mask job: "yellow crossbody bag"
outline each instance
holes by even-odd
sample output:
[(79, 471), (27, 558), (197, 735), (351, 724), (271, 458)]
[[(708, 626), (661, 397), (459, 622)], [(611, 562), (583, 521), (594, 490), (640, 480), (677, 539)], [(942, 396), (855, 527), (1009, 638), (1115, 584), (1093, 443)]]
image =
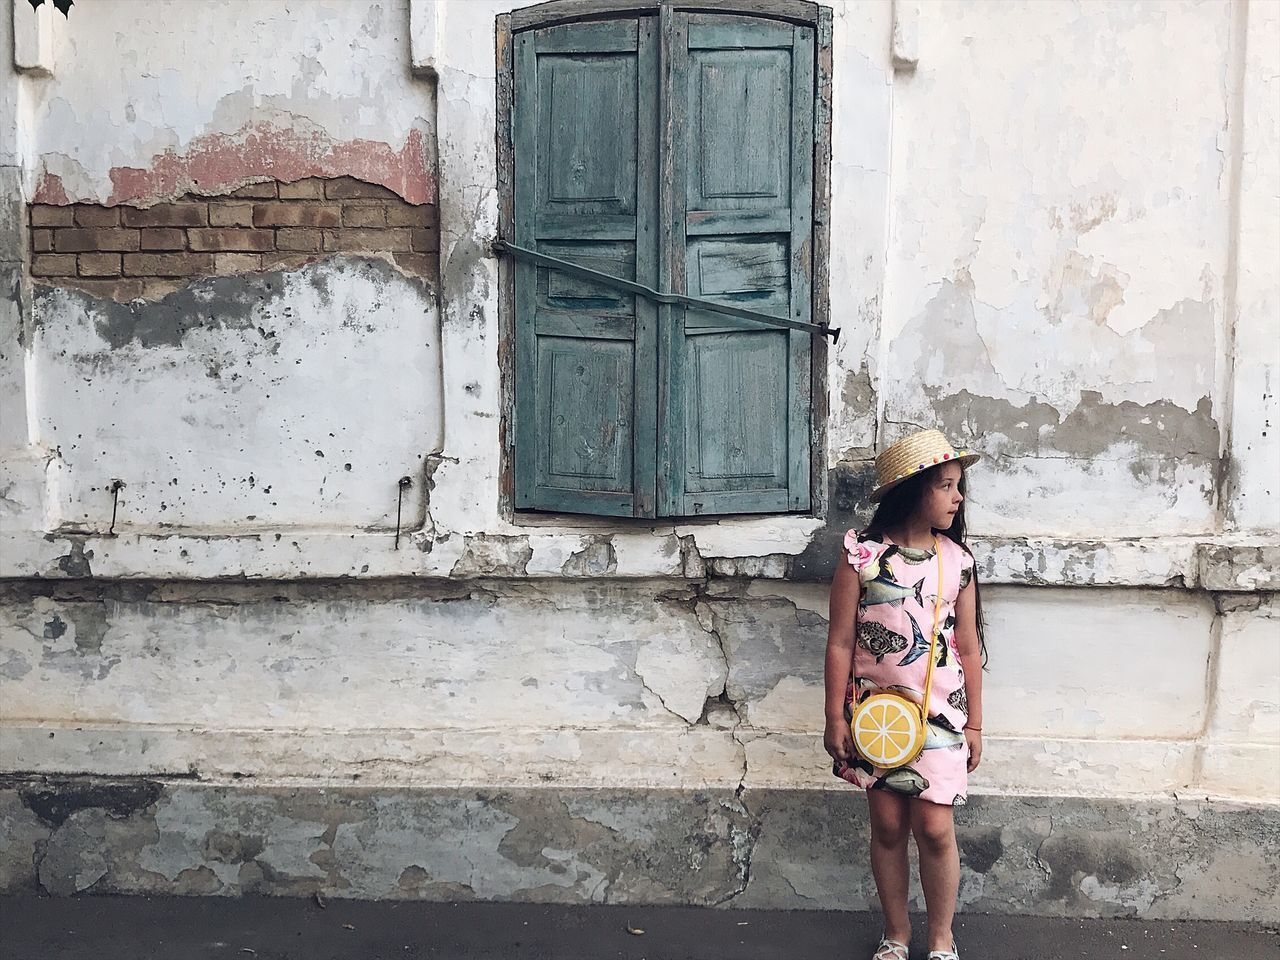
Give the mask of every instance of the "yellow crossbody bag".
[(877, 768), (894, 769), (914, 762), (922, 752), (927, 736), (928, 705), (935, 665), (943, 587), (943, 562), (939, 541), (935, 535), (934, 545), (938, 568), (938, 579), (923, 700), (920, 704), (896, 692), (884, 690), (876, 692), (855, 705), (852, 712), (851, 733), (857, 753)]

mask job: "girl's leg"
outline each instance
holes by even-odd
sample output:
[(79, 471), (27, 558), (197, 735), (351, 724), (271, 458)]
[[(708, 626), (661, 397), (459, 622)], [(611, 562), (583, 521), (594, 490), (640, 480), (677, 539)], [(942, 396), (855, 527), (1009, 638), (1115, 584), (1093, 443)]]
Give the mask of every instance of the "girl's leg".
[(907, 945), (910, 941), (911, 927), (907, 909), (909, 872), (907, 843), (911, 827), (909, 798), (884, 790), (872, 790), (867, 793), (870, 812), (871, 836), (871, 863), (885, 922), (883, 935)]
[(950, 950), (953, 944), (952, 925), (958, 898), (960, 867), (959, 854), (955, 834), (952, 807), (921, 800), (912, 800), (910, 816), (911, 829), (916, 839), (919, 855), (921, 880), (928, 913), (928, 950)]

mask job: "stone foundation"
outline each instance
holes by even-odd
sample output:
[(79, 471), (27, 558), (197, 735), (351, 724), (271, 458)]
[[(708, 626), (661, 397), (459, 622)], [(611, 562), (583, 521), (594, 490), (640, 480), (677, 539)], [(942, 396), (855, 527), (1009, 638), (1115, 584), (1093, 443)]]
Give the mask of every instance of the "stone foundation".
[[(219, 895), (257, 894), (392, 899), (684, 904), (807, 909), (875, 909), (876, 897), (867, 857), (866, 804), (859, 791), (432, 788), (269, 786), (132, 779), (8, 777), (0, 786), (0, 891), (11, 892)], [(1232, 804), (986, 796), (956, 812), (962, 856), (961, 908), (971, 912), (1061, 916), (1274, 920), (1280, 910), (1280, 821), (1273, 809)], [(913, 881), (914, 907), (924, 907), (918, 884)]]

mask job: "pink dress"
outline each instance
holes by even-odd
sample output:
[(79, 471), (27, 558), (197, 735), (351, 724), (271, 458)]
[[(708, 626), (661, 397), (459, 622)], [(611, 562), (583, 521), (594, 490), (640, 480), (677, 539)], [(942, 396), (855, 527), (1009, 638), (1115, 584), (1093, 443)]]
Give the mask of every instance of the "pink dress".
[[(851, 675), (846, 700), (846, 720), (851, 719), (853, 701), (881, 688), (891, 688), (921, 703), (927, 670), (930, 633), (933, 624), (935, 599), (939, 592), (937, 563), (933, 549), (921, 550), (870, 540), (859, 541), (855, 531), (849, 531), (843, 540), (848, 561), (858, 571), (862, 586)], [(851, 762), (835, 761), (833, 774), (867, 789), (883, 789), (945, 805), (960, 806), (966, 802), (968, 749), (963, 730), (968, 717), (964, 674), (955, 642), (955, 604), (959, 593), (973, 578), (973, 557), (951, 539), (939, 535), (943, 561), (942, 604), (939, 617), (941, 631), (929, 702), (928, 733), (923, 753), (909, 765), (888, 771), (876, 768), (859, 756)]]

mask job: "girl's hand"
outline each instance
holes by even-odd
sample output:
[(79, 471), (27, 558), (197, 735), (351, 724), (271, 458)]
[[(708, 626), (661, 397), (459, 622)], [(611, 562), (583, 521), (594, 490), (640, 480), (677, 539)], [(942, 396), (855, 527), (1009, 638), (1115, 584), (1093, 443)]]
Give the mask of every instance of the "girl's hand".
[(982, 751), (982, 737), (980, 731), (965, 728), (964, 733), (969, 751), (969, 755), (967, 765), (968, 772), (972, 772), (980, 763)]
[(854, 751), (850, 726), (841, 719), (828, 718), (824, 736), (824, 746), (829, 755), (835, 760), (850, 761), (854, 758)]

